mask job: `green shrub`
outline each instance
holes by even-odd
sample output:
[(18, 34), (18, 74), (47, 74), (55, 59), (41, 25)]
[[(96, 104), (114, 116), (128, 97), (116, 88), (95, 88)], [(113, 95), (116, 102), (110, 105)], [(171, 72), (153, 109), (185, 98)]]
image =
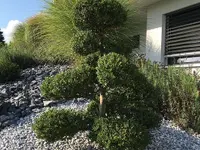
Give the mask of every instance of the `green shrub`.
[[(148, 130), (159, 125), (160, 121), (159, 110), (160, 98), (156, 96), (158, 91), (154, 91), (152, 84), (139, 72), (137, 67), (130, 61), (129, 57), (132, 50), (131, 46), (132, 42), (130, 33), (126, 35), (125, 33), (130, 29), (126, 23), (130, 18), (129, 11), (124, 7), (125, 3), (115, 0), (100, 0), (68, 1), (60, 0), (53, 4), (49, 2), (50, 8), (48, 9), (46, 21), (48, 22), (47, 36), (51, 46), (53, 45), (57, 50), (69, 47), (74, 53), (79, 54), (84, 58), (80, 66), (69, 70), (56, 76), (45, 79), (41, 87), (43, 95), (47, 98), (51, 98), (56, 100), (83, 97), (95, 100), (89, 104), (86, 115), (90, 120), (90, 126), (94, 127), (91, 131), (91, 137), (102, 145), (109, 149), (141, 149), (145, 147), (149, 141), (149, 135)], [(70, 133), (66, 132), (59, 137), (67, 136)], [(45, 136), (52, 132), (48, 131), (43, 134)], [(94, 119), (97, 122), (93, 125)], [(99, 97), (99, 102), (97, 102), (97, 97)]]
[[(152, 128), (158, 127), (160, 125), (161, 117), (160, 113), (159, 112), (160, 110), (158, 109), (160, 100), (159, 97), (156, 97), (156, 93), (151, 86), (147, 87), (145, 91), (142, 90), (142, 88), (140, 92), (140, 87), (138, 90), (130, 87), (129, 88), (123, 87), (118, 87), (112, 88), (105, 92), (105, 103), (106, 107), (105, 111), (107, 116), (112, 116), (119, 117), (123, 119), (132, 119), (149, 129)], [(142, 80), (144, 81), (140, 80), (140, 82), (148, 82), (144, 80)], [(147, 89), (152, 88), (152, 90)]]
[(7, 50), (6, 54), (8, 58), (12, 63), (16, 64), (22, 69), (24, 69), (32, 67), (37, 65), (40, 64), (40, 61), (34, 56), (30, 53), (27, 52), (27, 51), (12, 49), (8, 49), (8, 52)]
[(129, 61), (123, 56), (115, 53), (111, 53), (104, 56), (99, 59), (97, 68), (97, 76), (98, 80), (102, 85), (105, 89), (104, 94), (105, 107), (106, 107), (105, 111), (108, 116), (114, 116), (129, 119), (131, 118), (135, 120), (148, 128), (153, 128), (158, 126), (160, 122), (161, 118), (159, 114), (160, 110), (159, 108), (162, 104), (161, 98), (159, 92), (161, 91), (155, 91), (155, 89), (149, 81), (141, 74), (136, 66)]
[(41, 55), (41, 51), (38, 50), (38, 48), (42, 42), (42, 38), (38, 35), (42, 34), (41, 32), (42, 28), (41, 21), (44, 15), (40, 14), (38, 15), (37, 15), (28, 19), (25, 23), (18, 25), (14, 33), (13, 38), (9, 46), (9, 49), (7, 50), (7, 54), (9, 58), (12, 62), (17, 64), (23, 69), (31, 67), (38, 64), (42, 62), (40, 58), (37, 56)]
[(117, 149), (124, 150), (138, 150), (145, 149), (145, 148), (148, 144), (150, 140), (150, 137), (148, 133), (148, 130), (140, 124), (132, 120), (125, 120), (109, 118), (99, 118), (101, 119), (96, 119), (95, 123), (93, 127), (93, 131), (90, 135), (91, 138), (99, 143), (103, 146), (108, 150), (119, 150)]
[(88, 117), (96, 118), (99, 114), (99, 105), (98, 101), (93, 100), (88, 104), (87, 109), (87, 113)]
[(123, 33), (126, 30), (120, 30), (127, 20), (128, 13), (129, 11), (119, 2), (115, 0), (99, 0), (101, 1), (93, 0), (85, 0), (83, 1), (79, 1), (76, 6), (74, 12), (75, 10), (74, 20), (76, 27), (80, 30), (74, 37), (72, 45), (73, 50), (77, 53), (83, 55), (87, 55), (94, 52), (99, 51), (103, 54), (111, 52), (114, 52), (127, 55), (132, 52), (133, 44), (134, 42), (131, 40), (133, 35), (130, 36)]
[(97, 66), (98, 59), (102, 56), (101, 55), (99, 51), (98, 52), (87, 55), (84, 59), (83, 64), (85, 63), (86, 64), (94, 68)]
[(46, 141), (53, 142), (61, 139), (65, 136), (67, 136), (71, 137), (79, 131), (82, 130), (87, 130), (89, 127), (90, 119), (87, 118), (84, 112), (78, 112), (71, 110), (65, 110), (63, 109), (59, 110), (55, 109), (51, 109), (48, 111), (43, 113), (40, 117), (36, 119), (32, 127), (36, 134), (38, 138), (48, 140)]
[(68, 70), (53, 77), (46, 78), (41, 87), (42, 94), (47, 98), (51, 98), (56, 100), (65, 99), (78, 98), (82, 97), (86, 97), (90, 98), (94, 92), (93, 92), (95, 88), (95, 78), (96, 76), (94, 71), (95, 70), (90, 67), (86, 65), (82, 65), (78, 67), (73, 69)]
[(103, 87), (114, 87), (120, 85), (124, 83), (125, 85), (127, 82), (127, 81), (129, 82), (127, 78), (128, 75), (129, 77), (128, 71), (129, 63), (127, 58), (121, 55), (114, 53), (109, 53), (109, 54), (102, 57), (98, 60), (98, 63), (96, 68), (97, 72), (97, 77), (100, 84), (102, 84)]
[(95, 52), (98, 51), (98, 46), (100, 42), (96, 35), (90, 31), (84, 31), (86, 32), (81, 32), (76, 34), (73, 39), (72, 47), (75, 52), (82, 55), (87, 55)]
[(163, 105), (159, 105), (161, 106), (162, 114), (169, 119), (173, 120), (174, 121), (179, 125), (184, 128), (193, 128), (193, 130), (195, 125), (198, 121), (198, 117), (196, 117), (198, 113), (198, 102), (194, 102), (197, 100), (198, 94), (197, 89), (197, 85), (196, 87), (197, 82), (196, 78), (185, 70), (186, 69), (179, 68), (169, 67), (165, 69), (161, 68), (158, 64), (154, 64), (149, 61), (147, 61), (143, 59), (140, 59), (136, 61), (137, 66), (139, 66), (141, 73), (146, 76), (149, 81), (150, 82), (154, 85), (154, 89), (161, 91), (159, 92), (163, 102)]
[(20, 74), (20, 70), (19, 66), (13, 63), (8, 59), (6, 58), (2, 58), (5, 56), (1, 56), (0, 59), (0, 81), (1, 83), (5, 82), (12, 81), (18, 78)]
[(117, 1), (115, 0), (83, 0), (85, 1), (80, 1), (77, 5), (75, 9), (75, 23), (78, 28), (82, 30), (93, 30), (96, 32), (101, 32), (108, 28), (114, 28), (119, 26), (123, 24), (127, 19), (127, 13), (123, 6)]

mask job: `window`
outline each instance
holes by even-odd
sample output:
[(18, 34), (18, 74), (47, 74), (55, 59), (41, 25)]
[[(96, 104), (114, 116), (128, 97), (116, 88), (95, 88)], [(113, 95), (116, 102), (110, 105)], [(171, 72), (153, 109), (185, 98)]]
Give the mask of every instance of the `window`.
[(167, 64), (170, 65), (175, 64), (200, 63), (200, 5), (196, 5), (186, 9), (177, 11), (177, 12), (170, 13), (166, 15), (166, 26), (165, 45), (165, 56)]

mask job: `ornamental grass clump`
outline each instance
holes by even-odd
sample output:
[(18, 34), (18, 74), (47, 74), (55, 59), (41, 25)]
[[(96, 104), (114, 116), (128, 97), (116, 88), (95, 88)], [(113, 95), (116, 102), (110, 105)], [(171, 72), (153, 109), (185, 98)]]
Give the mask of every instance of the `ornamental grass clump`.
[[(78, 32), (73, 32), (71, 46), (74, 53), (82, 56), (83, 60), (79, 65), (53, 77), (47, 78), (43, 83), (41, 87), (42, 93), (47, 99), (62, 100), (81, 97), (92, 99), (86, 111), (84, 117), (91, 122), (87, 123), (90, 128), (84, 130), (91, 130), (90, 135), (91, 139), (99, 143), (108, 150), (117, 149), (124, 149), (128, 150), (137, 149), (144, 149), (150, 141), (148, 130), (158, 126), (161, 120), (159, 112), (160, 99), (158, 91), (154, 91), (154, 86), (141, 74), (136, 66), (129, 60), (132, 50), (131, 45), (133, 44), (130, 37), (124, 35), (122, 30), (129, 20), (129, 11), (120, 1), (114, 0), (81, 0), (76, 3), (75, 7), (73, 7), (73, 22)], [(53, 135), (56, 140), (64, 137), (64, 134), (53, 134), (53, 128), (61, 127), (64, 131), (67, 127), (57, 125), (52, 125), (52, 129), (44, 133), (43, 132), (42, 128), (33, 128), (39, 137), (48, 140), (45, 134)], [(42, 117), (37, 119), (41, 126), (45, 125), (47, 121), (49, 124), (55, 124), (51, 121), (48, 121), (48, 117)], [(70, 122), (66, 122), (66, 126), (70, 126)], [(78, 119), (77, 121), (82, 124), (82, 120)], [(67, 136), (69, 132), (65, 132), (65, 136)], [(37, 127), (37, 122), (33, 125)], [(68, 25), (66, 21), (66, 26)]]

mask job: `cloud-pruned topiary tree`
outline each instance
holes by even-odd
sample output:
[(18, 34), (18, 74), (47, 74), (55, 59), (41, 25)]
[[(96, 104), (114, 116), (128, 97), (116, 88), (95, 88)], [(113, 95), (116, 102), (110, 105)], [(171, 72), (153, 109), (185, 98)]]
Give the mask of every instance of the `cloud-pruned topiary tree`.
[[(84, 117), (90, 118), (89, 127), (92, 127), (91, 138), (110, 150), (119, 149), (138, 149), (145, 148), (149, 140), (148, 129), (155, 127), (159, 124), (160, 120), (158, 112), (159, 98), (155, 92), (154, 88), (138, 70), (138, 69), (129, 58), (132, 51), (132, 42), (129, 36), (120, 33), (121, 28), (124, 28), (124, 26), (128, 20), (128, 15), (129, 11), (117, 0), (82, 0), (77, 2), (76, 6), (74, 9), (74, 23), (78, 30), (74, 35), (72, 39), (71, 46), (76, 53), (81, 55), (85, 58), (81, 65), (71, 69), (70, 69), (65, 72), (52, 77), (47, 78), (42, 84), (41, 89), (44, 96), (55, 100), (76, 98), (83, 97), (94, 100), (89, 105), (86, 113), (84, 113)], [(37, 119), (34, 129), (38, 135), (38, 137), (44, 137), (46, 140), (50, 140), (45, 136), (40, 136), (40, 133), (44, 135), (43, 131), (41, 129), (46, 122), (44, 118), (48, 118), (48, 112), (41, 117)], [(53, 126), (48, 126), (49, 130), (47, 131), (53, 131)], [(54, 136), (53, 133), (47, 133)], [(77, 119), (75, 115), (73, 119)], [(49, 118), (47, 121), (51, 122)], [(139, 141), (142, 145), (138, 144)]]

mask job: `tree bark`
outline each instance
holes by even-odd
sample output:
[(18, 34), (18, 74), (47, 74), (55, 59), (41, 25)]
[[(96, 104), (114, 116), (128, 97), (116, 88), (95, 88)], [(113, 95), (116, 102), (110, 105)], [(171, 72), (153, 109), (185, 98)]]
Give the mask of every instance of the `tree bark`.
[(105, 112), (105, 106), (104, 101), (104, 97), (101, 91), (100, 93), (100, 101), (99, 110), (99, 114), (101, 117), (104, 116)]

